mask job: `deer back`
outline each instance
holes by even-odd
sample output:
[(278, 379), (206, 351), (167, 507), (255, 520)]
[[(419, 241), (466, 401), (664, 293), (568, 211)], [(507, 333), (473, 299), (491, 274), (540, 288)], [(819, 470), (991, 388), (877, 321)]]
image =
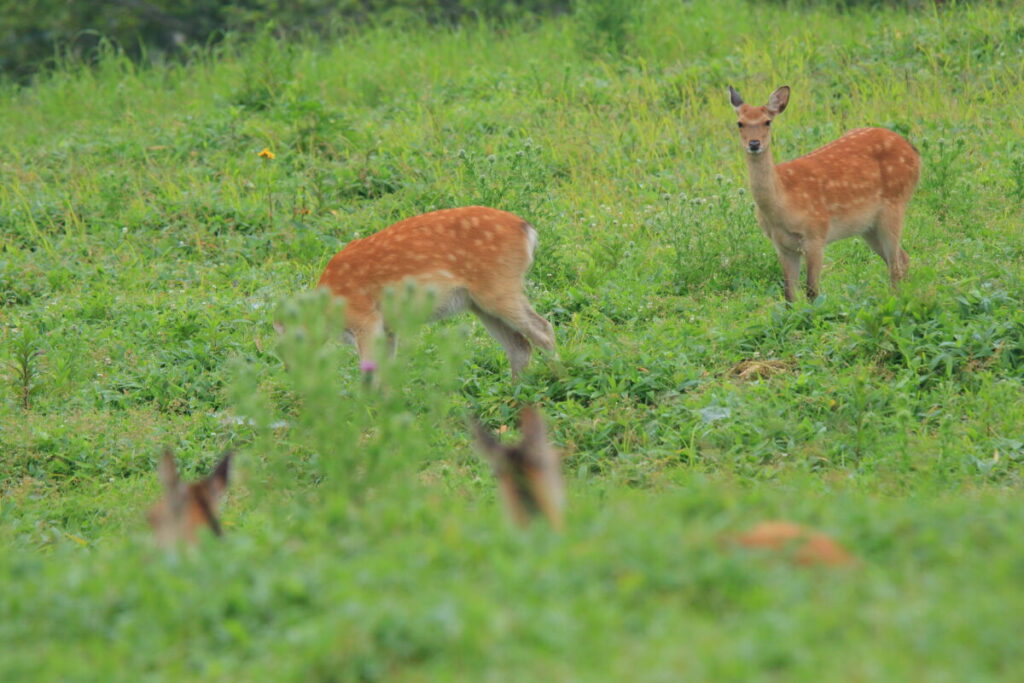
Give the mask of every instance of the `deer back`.
[(359, 315), (363, 310), (375, 308), (379, 302), (383, 288), (406, 281), (425, 287), (433, 287), (443, 294), (455, 288), (495, 295), (507, 291), (521, 291), (525, 273), (531, 264), (536, 243), (536, 232), (529, 223), (512, 213), (486, 207), (472, 206), (436, 211), (402, 220), (377, 233), (351, 242), (331, 259), (320, 278), (318, 285), (347, 300), (350, 314)]

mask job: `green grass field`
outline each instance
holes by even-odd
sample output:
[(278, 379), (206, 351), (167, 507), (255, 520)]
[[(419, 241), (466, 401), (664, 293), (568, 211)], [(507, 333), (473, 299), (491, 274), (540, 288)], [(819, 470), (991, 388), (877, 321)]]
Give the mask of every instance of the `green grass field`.
[[(518, 25), (432, 29), (402, 18), (327, 43), (229, 42), (179, 64), (139, 68), (111, 51), (94, 70), (68, 65), (30, 87), (0, 91), (0, 484), (0, 680), (403, 680), (1016, 681), (1024, 678), (1020, 655), (1024, 618), (1024, 430), (1024, 117), (1024, 3), (979, 3), (917, 11), (793, 9), (774, 3), (653, 0), (636, 6), (586, 4), (575, 14)], [(380, 393), (363, 386), (354, 349), (334, 344), (318, 298), (307, 295), (330, 256), (349, 240), (432, 208), (486, 204), (518, 213), (538, 227), (541, 244), (529, 280), (530, 299), (556, 327), (561, 362), (536, 357), (521, 382), (513, 382), (499, 346), (468, 316), (406, 334)], [(918, 146), (925, 166), (904, 231), (911, 276), (894, 296), (883, 263), (858, 239), (829, 246), (819, 301), (785, 307), (773, 247), (757, 226), (727, 90), (729, 83), (760, 104), (778, 84), (792, 86), (791, 103), (772, 128), (776, 161), (802, 155), (856, 126), (890, 126)], [(488, 469), (473, 451), (465, 416), (512, 427), (522, 402), (539, 402), (566, 460), (567, 530), (513, 529), (503, 518)], [(226, 536), (176, 554), (154, 548), (144, 514), (159, 495), (154, 463), (164, 445), (172, 445), (190, 478), (206, 472), (226, 447), (238, 449), (237, 476), (222, 513)], [(855, 569), (795, 568), (781, 558), (730, 548), (720, 540), (764, 519), (788, 519), (826, 531), (861, 558)], [(312, 333), (278, 340), (270, 324), (281, 301)], [(770, 377), (740, 376), (751, 361), (773, 361)]]

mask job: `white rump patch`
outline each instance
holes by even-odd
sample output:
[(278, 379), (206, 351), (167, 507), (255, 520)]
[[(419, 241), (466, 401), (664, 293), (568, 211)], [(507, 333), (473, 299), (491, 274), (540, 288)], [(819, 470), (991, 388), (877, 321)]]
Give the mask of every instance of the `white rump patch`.
[(538, 242), (538, 234), (534, 227), (528, 223), (524, 223), (527, 236), (527, 266), (532, 265)]

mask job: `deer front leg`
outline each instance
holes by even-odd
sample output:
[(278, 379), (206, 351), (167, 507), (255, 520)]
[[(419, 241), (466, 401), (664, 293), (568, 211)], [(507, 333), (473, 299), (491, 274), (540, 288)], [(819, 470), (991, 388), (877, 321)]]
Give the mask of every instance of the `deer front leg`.
[(385, 333), (383, 321), (379, 314), (374, 313), (362, 317), (359, 321), (360, 325), (353, 330), (353, 334), (362, 368), (366, 371), (372, 371), (376, 366), (377, 339)]
[(807, 283), (806, 292), (808, 300), (812, 302), (819, 296), (819, 285), (821, 272), (823, 265), (823, 260), (824, 244), (818, 242), (810, 243), (805, 246), (805, 255), (807, 263)]
[(783, 271), (784, 285), (784, 295), (787, 302), (791, 304), (795, 299), (795, 292), (798, 282), (800, 267), (800, 253), (789, 250), (779, 245), (776, 245), (777, 254)]

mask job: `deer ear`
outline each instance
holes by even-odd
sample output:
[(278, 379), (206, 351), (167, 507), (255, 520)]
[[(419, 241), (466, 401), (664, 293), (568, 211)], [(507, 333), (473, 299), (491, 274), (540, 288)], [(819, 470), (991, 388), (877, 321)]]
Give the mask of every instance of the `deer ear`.
[(555, 530), (562, 531), (564, 523), (564, 513), (565, 497), (564, 482), (558, 464), (554, 462), (554, 466), (540, 469), (531, 469), (526, 472), (526, 477), (530, 491), (537, 507)]
[(561, 529), (565, 495), (561, 469), (561, 455), (550, 443), (540, 411), (535, 406), (525, 406), (520, 413), (520, 428), (523, 434), (521, 448), (529, 464), (526, 469), (526, 475), (529, 487), (537, 505), (555, 529)]
[(522, 433), (522, 447), (529, 453), (539, 452), (549, 447), (544, 423), (539, 411), (533, 406), (526, 406), (521, 409), (520, 416), (520, 429)]
[(517, 474), (509, 470), (496, 475), (496, 479), (499, 495), (505, 507), (506, 511), (516, 525), (524, 527), (529, 523), (530, 517), (527, 499), (517, 483)]
[(180, 483), (180, 478), (178, 473), (175, 459), (173, 453), (170, 448), (165, 448), (158, 464), (158, 476), (165, 490), (169, 492), (177, 489)]
[(739, 92), (730, 85), (728, 87), (730, 95), (730, 100), (733, 107), (737, 110), (744, 102)]
[(230, 467), (234, 452), (229, 450), (225, 453), (215, 469), (206, 479), (204, 483), (212, 499), (215, 500), (222, 496), (228, 487)]
[(489, 430), (475, 417), (469, 417), (470, 427), (473, 433), (477, 449), (491, 462), (495, 463), (502, 454), (504, 450), (501, 444)]
[(773, 92), (770, 96), (766, 108), (773, 116), (778, 114), (785, 110), (789, 100), (790, 92), (789, 86), (782, 86)]

